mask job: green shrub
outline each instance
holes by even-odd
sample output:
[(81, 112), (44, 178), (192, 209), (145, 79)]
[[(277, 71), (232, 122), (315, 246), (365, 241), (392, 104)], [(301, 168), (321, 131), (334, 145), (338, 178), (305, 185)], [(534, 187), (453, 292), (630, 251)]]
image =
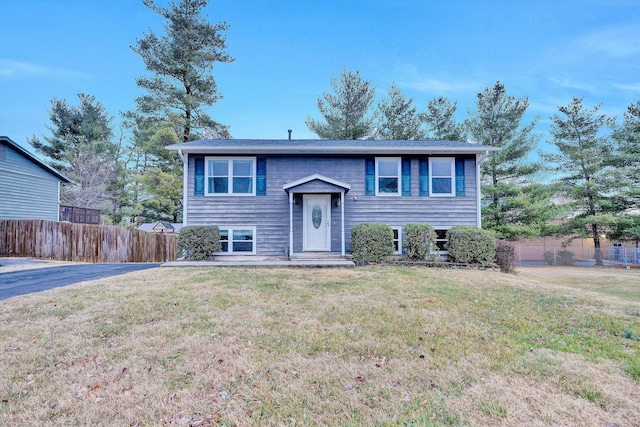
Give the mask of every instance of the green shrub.
[(445, 247), (448, 251), (450, 260), (457, 263), (486, 265), (491, 264), (495, 261), (496, 247), (496, 242), (491, 232), (471, 226), (457, 226), (450, 229), (447, 233), (447, 243)]
[(554, 253), (551, 251), (546, 251), (543, 256), (544, 256), (544, 260), (547, 265), (561, 265), (570, 266), (574, 265), (575, 261), (573, 252), (567, 250), (558, 251), (555, 255), (555, 264), (554, 261)]
[(351, 233), (351, 242), (354, 260), (358, 261), (377, 262), (382, 262), (392, 255), (394, 250), (394, 237), (392, 228), (388, 225), (371, 223), (360, 223), (353, 227)]
[(556, 256), (558, 265), (564, 265), (568, 266), (570, 265), (574, 265), (575, 262), (574, 257), (574, 253), (570, 251), (566, 250), (561, 250), (563, 251), (558, 251)]
[(220, 234), (218, 226), (188, 226), (182, 228), (179, 233), (177, 241), (178, 249), (186, 255), (186, 259), (193, 260), (208, 260), (213, 259), (215, 253), (221, 251)]
[(438, 255), (436, 244), (436, 234), (433, 228), (427, 224), (407, 224), (403, 229), (403, 248), (407, 256), (412, 260), (434, 260)]
[(515, 247), (511, 244), (507, 242), (499, 239), (496, 243), (496, 257), (495, 255), (496, 263), (499, 265), (501, 272), (510, 273), (514, 271), (515, 257)]

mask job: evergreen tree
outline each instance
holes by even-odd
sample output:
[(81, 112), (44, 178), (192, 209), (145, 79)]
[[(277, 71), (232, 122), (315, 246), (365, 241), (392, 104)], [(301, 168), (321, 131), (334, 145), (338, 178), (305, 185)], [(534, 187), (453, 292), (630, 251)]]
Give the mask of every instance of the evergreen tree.
[(95, 100), (95, 96), (80, 93), (78, 97), (80, 101), (79, 106), (70, 106), (66, 100), (51, 99), (52, 108), (49, 112), (51, 124), (47, 126), (52, 135), (43, 137), (44, 142), (34, 135), (29, 141), (36, 151), (46, 156), (54, 167), (64, 172), (73, 181), (62, 186), (61, 199), (63, 203), (75, 206), (99, 209), (108, 215), (113, 215), (120, 203), (121, 194), (118, 189), (123, 176), (119, 161), (120, 145), (115, 142), (111, 123), (112, 118), (101, 103)]
[(151, 77), (144, 76), (136, 80), (137, 85), (148, 93), (136, 99), (139, 113), (155, 120), (164, 121), (171, 115), (176, 115), (180, 118), (181, 140), (185, 142), (192, 140), (194, 130), (201, 130), (214, 137), (230, 138), (228, 129), (211, 118), (205, 109), (221, 99), (215, 80), (212, 74), (215, 62), (225, 63), (232, 62), (233, 58), (226, 53), (226, 38), (222, 33), (229, 28), (225, 22), (212, 25), (202, 15), (202, 10), (207, 4), (209, 0), (185, 0), (170, 3), (169, 9), (158, 6), (151, 0), (142, 0), (145, 5), (166, 19), (164, 27), (166, 35), (159, 38), (152, 30), (136, 43), (132, 49), (141, 56), (148, 71), (152, 73)]
[(625, 201), (631, 208), (640, 209), (640, 99), (635, 103), (630, 105), (624, 115), (623, 123), (615, 129), (613, 136), (618, 145), (618, 154), (615, 165), (620, 174), (620, 178), (628, 182), (627, 190), (624, 195)]
[(629, 241), (634, 242), (636, 248), (640, 247), (640, 214), (627, 214), (618, 218), (612, 231), (609, 236), (611, 239), (616, 240)]
[(28, 142), (38, 151), (49, 159), (54, 168), (68, 173), (68, 163), (65, 155), (79, 145), (94, 144), (99, 151), (112, 151), (116, 148), (112, 144), (113, 133), (112, 128), (112, 118), (106, 111), (102, 103), (96, 101), (95, 96), (79, 93), (78, 97), (80, 101), (79, 106), (69, 106), (67, 101), (55, 98), (51, 99), (51, 108), (48, 115), (52, 124), (46, 126), (52, 135), (43, 137), (44, 141), (34, 135)]
[(598, 114), (599, 105), (590, 110), (583, 107), (583, 98), (574, 98), (570, 104), (558, 107), (559, 113), (552, 117), (551, 135), (559, 153), (544, 154), (543, 158), (551, 164), (551, 170), (560, 174), (559, 183), (562, 187), (562, 193), (568, 198), (571, 215), (567, 220), (567, 229), (571, 232), (590, 235), (594, 244), (597, 265), (602, 265), (601, 235), (611, 230), (617, 220), (615, 215), (627, 209), (618, 203), (620, 192), (625, 188), (625, 183), (620, 181), (615, 171), (614, 163), (616, 150), (614, 140), (603, 132), (606, 126), (611, 123), (604, 115)]
[(370, 115), (370, 111), (375, 95), (375, 87), (371, 86), (370, 82), (362, 78), (359, 71), (353, 73), (345, 68), (342, 73), (340, 79), (331, 78), (331, 85), (335, 94), (325, 93), (319, 98), (317, 104), (325, 122), (314, 120), (309, 116), (306, 121), (308, 128), (322, 139), (345, 140), (352, 140), (365, 138), (370, 136), (373, 130), (373, 120)]
[(385, 99), (378, 103), (378, 127), (376, 131), (376, 138), (386, 140), (410, 140), (423, 139), (424, 135), (420, 128), (422, 125), (421, 117), (413, 103), (413, 98), (407, 100), (405, 95), (397, 86), (394, 81), (387, 93), (388, 99)]
[(497, 82), (493, 87), (486, 87), (484, 91), (477, 95), (477, 110), (469, 112), (469, 119), (465, 121), (465, 126), (472, 137), (479, 143), (500, 148), (500, 152), (491, 152), (482, 164), (482, 192), (483, 202), (482, 215), (483, 227), (495, 230), (506, 239), (513, 240), (538, 234), (544, 223), (550, 220), (549, 216), (553, 211), (549, 206), (552, 192), (542, 185), (531, 186), (541, 166), (531, 161), (528, 156), (537, 145), (542, 136), (533, 133), (538, 117), (528, 124), (522, 125), (523, 117), (529, 105), (527, 97), (517, 98), (507, 94), (504, 84)]
[(129, 178), (127, 188), (131, 198), (128, 213), (130, 223), (136, 225), (146, 222), (157, 220), (168, 220), (174, 222), (179, 222), (181, 218), (182, 198), (182, 163), (175, 151), (164, 149), (168, 145), (180, 143), (181, 123), (180, 117), (172, 116), (164, 122), (152, 122), (139, 117), (135, 120), (129, 116), (128, 125), (132, 130), (132, 136), (133, 144), (128, 153)]
[(427, 127), (426, 137), (437, 140), (463, 141), (466, 140), (464, 125), (456, 123), (455, 114), (457, 107), (457, 102), (451, 103), (447, 97), (436, 97), (429, 101), (427, 105), (427, 111), (422, 114), (422, 119)]

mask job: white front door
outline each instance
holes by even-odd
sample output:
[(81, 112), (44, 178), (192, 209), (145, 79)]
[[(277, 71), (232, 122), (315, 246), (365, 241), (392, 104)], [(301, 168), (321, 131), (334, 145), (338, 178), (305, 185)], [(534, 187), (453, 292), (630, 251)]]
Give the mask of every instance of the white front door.
[(331, 199), (331, 195), (303, 195), (303, 231), (304, 229), (303, 248), (304, 251), (331, 251), (331, 219), (330, 215)]

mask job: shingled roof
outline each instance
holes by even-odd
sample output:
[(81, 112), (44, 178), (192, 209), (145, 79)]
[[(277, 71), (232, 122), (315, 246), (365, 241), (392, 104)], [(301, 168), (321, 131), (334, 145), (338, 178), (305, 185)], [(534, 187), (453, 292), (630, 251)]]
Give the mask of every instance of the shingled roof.
[(63, 183), (67, 183), (71, 182), (70, 179), (52, 167), (45, 163), (34, 155), (22, 147), (6, 136), (0, 136), (0, 143), (5, 144), (29, 160), (54, 176)]
[(444, 154), (448, 153), (467, 154), (478, 154), (500, 150), (497, 148), (468, 142), (433, 140), (413, 140), (409, 141), (389, 140), (292, 140), (284, 139), (280, 140), (268, 139), (204, 139), (180, 144), (169, 145), (165, 148), (172, 150), (178, 150), (184, 153), (215, 154), (356, 154), (360, 155), (367, 154)]

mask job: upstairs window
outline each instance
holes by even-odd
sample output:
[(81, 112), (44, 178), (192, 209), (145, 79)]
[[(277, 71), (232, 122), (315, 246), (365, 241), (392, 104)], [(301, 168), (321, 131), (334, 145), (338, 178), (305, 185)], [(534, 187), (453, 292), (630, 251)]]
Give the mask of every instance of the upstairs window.
[(455, 187), (454, 183), (455, 171), (455, 158), (435, 157), (430, 157), (429, 160), (430, 186), (430, 196), (455, 196)]
[(256, 162), (256, 158), (213, 158), (207, 158), (206, 195), (255, 195), (255, 190)]
[(376, 165), (375, 169), (376, 179), (376, 195), (390, 195), (395, 196), (400, 195), (400, 189), (399, 185), (400, 181), (401, 165), (401, 158), (376, 158)]

